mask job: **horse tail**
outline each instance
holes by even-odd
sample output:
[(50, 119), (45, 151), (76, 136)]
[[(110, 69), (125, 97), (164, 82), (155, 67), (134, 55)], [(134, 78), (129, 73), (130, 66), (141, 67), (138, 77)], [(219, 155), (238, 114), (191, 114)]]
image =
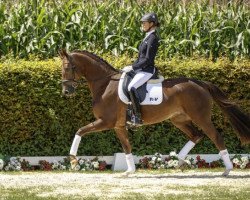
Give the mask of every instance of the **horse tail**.
[(241, 111), (236, 104), (228, 99), (224, 92), (223, 92), (216, 86), (209, 82), (203, 82), (197, 81), (199, 82), (194, 81), (199, 85), (208, 90), (213, 99), (219, 106), (223, 112), (228, 118), (233, 127), (236, 132), (238, 137), (239, 137), (242, 144), (250, 144), (250, 118), (249, 114), (246, 114)]

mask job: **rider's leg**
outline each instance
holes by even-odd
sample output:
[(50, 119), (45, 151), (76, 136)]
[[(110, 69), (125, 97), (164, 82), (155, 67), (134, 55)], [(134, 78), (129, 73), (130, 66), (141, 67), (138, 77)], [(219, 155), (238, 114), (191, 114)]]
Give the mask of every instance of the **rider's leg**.
[(146, 82), (153, 76), (153, 74), (141, 71), (137, 72), (136, 74), (128, 86), (128, 91), (130, 91), (133, 86), (136, 89), (143, 85)]
[(133, 125), (138, 125), (142, 124), (141, 117), (141, 112), (139, 96), (136, 90), (137, 88), (141, 86), (152, 77), (153, 74), (145, 72), (138, 72), (130, 83), (128, 87), (128, 92), (129, 90), (130, 97), (132, 104), (135, 117), (133, 122), (131, 122), (135, 124)]
[(133, 86), (129, 92), (130, 96), (131, 103), (132, 102), (134, 117), (132, 123), (134, 123), (134, 125), (138, 125), (142, 124), (141, 115), (141, 110), (139, 97), (135, 88)]

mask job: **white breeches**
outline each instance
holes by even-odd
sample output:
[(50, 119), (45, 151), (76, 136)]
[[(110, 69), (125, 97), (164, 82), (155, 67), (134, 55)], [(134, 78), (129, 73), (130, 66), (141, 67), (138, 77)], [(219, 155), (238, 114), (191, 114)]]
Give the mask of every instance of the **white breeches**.
[(133, 87), (137, 89), (137, 88), (141, 86), (150, 79), (153, 75), (153, 74), (146, 72), (140, 71), (136, 73), (136, 74), (128, 86), (128, 91), (131, 91), (132, 86)]

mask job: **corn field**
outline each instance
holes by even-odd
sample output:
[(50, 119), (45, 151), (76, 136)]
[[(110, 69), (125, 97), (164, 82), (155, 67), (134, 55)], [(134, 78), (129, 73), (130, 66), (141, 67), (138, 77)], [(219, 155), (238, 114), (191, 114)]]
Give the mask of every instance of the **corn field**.
[(155, 0), (148, 1), (144, 0), (89, 0), (70, 0), (66, 1), (60, 0), (0, 0), (0, 56), (7, 55), (11, 55), (23, 58), (33, 54), (45, 58), (56, 56), (59, 49), (64, 48), (69, 50), (78, 49), (85, 49), (99, 54), (106, 53), (111, 53), (117, 55), (125, 54), (132, 55), (136, 52), (139, 44), (144, 36), (140, 29), (140, 19), (142, 15), (148, 12), (157, 12), (161, 25), (158, 31), (161, 38), (160, 44), (159, 55), (165, 59), (175, 56), (192, 56), (196, 55), (208, 57), (214, 60), (221, 56), (227, 57), (233, 60), (237, 57), (249, 57), (250, 53), (250, 7), (248, 1), (221, 1), (222, 3), (216, 3), (216, 1), (206, 0), (193, 1)]

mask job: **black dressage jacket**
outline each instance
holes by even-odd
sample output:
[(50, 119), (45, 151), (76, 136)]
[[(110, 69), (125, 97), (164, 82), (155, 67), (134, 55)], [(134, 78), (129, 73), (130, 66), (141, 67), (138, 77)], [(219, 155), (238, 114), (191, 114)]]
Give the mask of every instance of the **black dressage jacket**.
[(154, 65), (154, 60), (158, 49), (159, 43), (159, 39), (156, 32), (155, 31), (149, 35), (144, 41), (142, 41), (139, 47), (139, 52), (138, 59), (132, 64), (133, 70), (137, 71), (138, 70), (145, 71), (143, 72), (153, 73), (154, 71), (155, 66)]

